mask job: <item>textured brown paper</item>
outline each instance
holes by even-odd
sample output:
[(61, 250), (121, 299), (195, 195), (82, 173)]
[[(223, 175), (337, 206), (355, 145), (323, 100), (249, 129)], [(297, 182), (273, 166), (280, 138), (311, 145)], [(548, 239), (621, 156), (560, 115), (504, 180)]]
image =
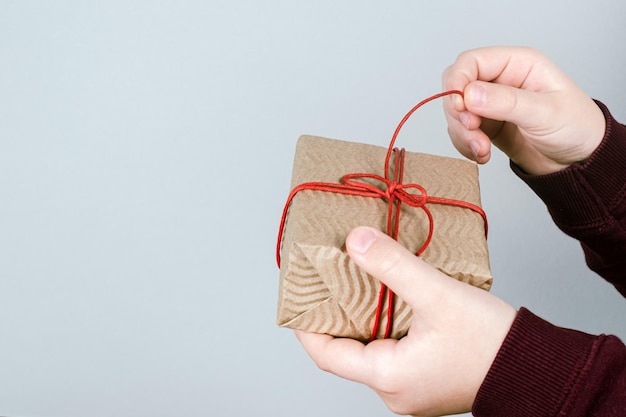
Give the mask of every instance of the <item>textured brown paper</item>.
[[(363, 225), (371, 226), (386, 231), (388, 202), (382, 199), (347, 195), (320, 191), (304, 190), (296, 194), (289, 208), (281, 246), (281, 263), (277, 323), (281, 326), (368, 341), (373, 327), (380, 283), (357, 267), (350, 259), (345, 250), (345, 238), (353, 228)], [(448, 275), (488, 291), (492, 283), (483, 218), (471, 209), (435, 204), (427, 204), (434, 218), (434, 234), (430, 244), (421, 256), (424, 260)], [(351, 173), (372, 173), (382, 175), (387, 148), (309, 136), (301, 136), (297, 145), (292, 177), (292, 188), (302, 183), (315, 181), (337, 183), (343, 175)], [(480, 198), (477, 167), (475, 163), (459, 159), (416, 153), (406, 152), (403, 184), (414, 183), (423, 186), (429, 195), (460, 200), (480, 206)], [(403, 204), (400, 219), (399, 242), (415, 253), (427, 239), (429, 220), (423, 210)], [(396, 296), (391, 338), (399, 338), (407, 333), (411, 319), (411, 309)], [(384, 319), (380, 327), (384, 331)]]

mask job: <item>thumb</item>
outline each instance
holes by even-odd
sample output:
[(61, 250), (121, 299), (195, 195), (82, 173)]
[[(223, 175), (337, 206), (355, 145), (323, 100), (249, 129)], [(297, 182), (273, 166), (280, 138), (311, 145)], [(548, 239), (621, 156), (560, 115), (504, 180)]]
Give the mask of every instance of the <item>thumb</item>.
[(554, 108), (550, 102), (552, 101), (548, 95), (500, 84), (480, 81), (476, 81), (467, 85), (464, 92), (464, 103), (468, 111), (484, 118), (512, 123), (524, 129), (533, 127), (524, 125), (531, 121), (536, 126), (542, 126), (546, 124), (541, 120), (550, 117), (550, 109)]
[(358, 227), (350, 232), (346, 241), (347, 250), (353, 261), (365, 271), (385, 284), (414, 310), (428, 305), (440, 299), (450, 284), (451, 279), (410, 252), (397, 242), (377, 229), (366, 227)]

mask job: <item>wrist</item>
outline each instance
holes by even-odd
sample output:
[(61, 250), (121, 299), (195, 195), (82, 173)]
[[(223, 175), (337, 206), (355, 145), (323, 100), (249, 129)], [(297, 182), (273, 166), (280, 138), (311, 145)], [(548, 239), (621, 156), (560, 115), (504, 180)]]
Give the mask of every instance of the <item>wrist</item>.
[(516, 175), (522, 179), (542, 200), (548, 207), (555, 222), (562, 229), (578, 228), (582, 225), (593, 224), (607, 214), (605, 207), (610, 207), (620, 198), (626, 179), (626, 126), (621, 124), (614, 119), (607, 108), (601, 103), (597, 102), (606, 120), (606, 132), (599, 145), (590, 155), (585, 162), (573, 165), (568, 168), (549, 175), (533, 175), (526, 172), (524, 168), (512, 163), (511, 166)]
[(581, 164), (587, 162), (591, 156), (598, 148), (606, 136), (608, 122), (603, 111), (600, 106), (599, 102), (593, 100), (594, 106), (588, 117), (589, 123), (589, 128), (582, 140), (579, 155), (572, 160), (568, 165), (572, 165)]

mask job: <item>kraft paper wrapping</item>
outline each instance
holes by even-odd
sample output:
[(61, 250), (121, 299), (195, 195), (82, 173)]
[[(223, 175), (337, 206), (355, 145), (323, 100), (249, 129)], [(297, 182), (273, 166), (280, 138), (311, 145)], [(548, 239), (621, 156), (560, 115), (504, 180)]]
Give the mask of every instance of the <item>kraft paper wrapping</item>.
[[(303, 190), (296, 194), (290, 206), (284, 228), (281, 249), (281, 263), (277, 323), (281, 326), (361, 340), (369, 340), (375, 318), (380, 282), (361, 270), (350, 259), (345, 250), (345, 237), (356, 226), (367, 225), (386, 231), (388, 202), (382, 199), (347, 195), (311, 190)], [(436, 204), (427, 204), (434, 218), (434, 233), (431, 242), (421, 256), (424, 260), (451, 277), (486, 290), (490, 289), (492, 281), (490, 270), (484, 222), (481, 216), (470, 209)], [(351, 173), (374, 173), (382, 176), (387, 148), (310, 136), (301, 136), (297, 144), (292, 177), (292, 188), (302, 183), (315, 181), (337, 183), (343, 175)], [(477, 165), (470, 161), (426, 154), (406, 152), (403, 184), (414, 183), (423, 186), (429, 195), (460, 200), (480, 206), (480, 197)], [(424, 210), (403, 204), (401, 208), (399, 242), (415, 254), (427, 238), (429, 222)], [(400, 338), (407, 333), (411, 320), (411, 309), (396, 295), (391, 338)], [(384, 331), (385, 323), (383, 319), (378, 334)], [(386, 315), (386, 308), (381, 317)]]

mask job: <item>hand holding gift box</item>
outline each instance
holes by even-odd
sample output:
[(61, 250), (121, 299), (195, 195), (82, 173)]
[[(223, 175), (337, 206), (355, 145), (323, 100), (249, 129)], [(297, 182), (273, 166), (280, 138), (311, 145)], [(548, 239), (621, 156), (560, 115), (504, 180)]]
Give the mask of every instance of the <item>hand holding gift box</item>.
[(415, 106), (399, 125), (388, 148), (302, 135), (297, 145), (292, 178), (292, 192), (286, 204), (277, 247), (277, 256), (280, 266), (280, 280), (277, 321), (280, 326), (353, 338), (364, 341), (377, 337), (401, 338), (408, 330), (411, 319), (411, 309), (352, 262), (345, 251), (344, 242), (350, 230), (358, 226), (367, 225), (385, 231), (410, 250), (449, 276), (487, 290), (491, 285), (486, 236), (486, 220), (481, 209), (477, 167), (475, 163), (459, 159), (394, 150), (393, 145), (403, 123), (419, 107), (437, 95)]

